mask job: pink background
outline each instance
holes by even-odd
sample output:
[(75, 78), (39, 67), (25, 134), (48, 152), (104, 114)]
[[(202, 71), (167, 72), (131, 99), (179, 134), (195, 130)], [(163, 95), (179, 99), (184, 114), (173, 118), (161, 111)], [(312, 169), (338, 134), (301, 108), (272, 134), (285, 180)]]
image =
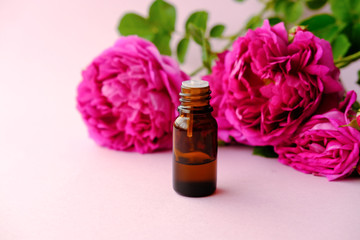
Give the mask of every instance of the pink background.
[[(360, 178), (346, 180), (338, 182), (329, 182), (324, 178), (303, 174), (279, 163), (274, 159), (267, 159), (251, 155), (251, 149), (246, 147), (223, 147), (219, 149), (218, 190), (214, 196), (196, 199), (181, 197), (171, 189), (171, 152), (142, 155), (137, 153), (118, 152), (98, 147), (87, 135), (87, 131), (75, 107), (76, 88), (81, 78), (80, 71), (104, 49), (113, 44), (117, 37), (116, 27), (121, 15), (127, 11), (146, 12), (151, 0), (113, 1), (56, 0), (48, 1), (34, 0), (30, 1), (2, 0), (0, 4), (0, 229), (0, 240), (97, 239), (355, 239), (360, 235)], [(184, 22), (191, 10), (205, 9), (209, 11), (211, 25), (220, 22), (227, 24), (229, 34), (235, 32), (251, 14), (257, 12), (261, 6), (257, 1), (247, 0), (243, 5), (230, 0), (217, 1), (201, 0), (171, 1), (178, 9), (177, 29), (181, 33)], [(357, 62), (341, 72), (347, 89), (354, 89), (360, 94), (360, 88), (355, 86), (356, 70), (360, 68)], [(199, 49), (192, 45), (192, 50), (183, 69), (188, 72), (194, 70), (200, 61)]]

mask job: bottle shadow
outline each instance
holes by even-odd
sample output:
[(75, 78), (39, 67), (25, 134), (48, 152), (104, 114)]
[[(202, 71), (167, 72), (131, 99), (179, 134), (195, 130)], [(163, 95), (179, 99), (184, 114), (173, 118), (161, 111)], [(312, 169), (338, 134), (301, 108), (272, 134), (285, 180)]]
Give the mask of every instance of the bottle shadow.
[(216, 191), (211, 195), (222, 195), (227, 192), (222, 188), (217, 188)]

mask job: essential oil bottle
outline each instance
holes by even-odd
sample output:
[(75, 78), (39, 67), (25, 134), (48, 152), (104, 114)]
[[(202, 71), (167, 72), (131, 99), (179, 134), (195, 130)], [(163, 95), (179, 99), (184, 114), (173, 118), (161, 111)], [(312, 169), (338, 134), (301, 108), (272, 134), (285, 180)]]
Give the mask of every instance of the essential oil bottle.
[(200, 197), (210, 195), (216, 190), (217, 172), (217, 134), (218, 128), (217, 123), (211, 114), (212, 108), (209, 103), (211, 93), (208, 81), (196, 80), (183, 81), (181, 88), (180, 99), (181, 104), (178, 108), (179, 114), (173, 125), (173, 187), (175, 191), (181, 195), (191, 197)]

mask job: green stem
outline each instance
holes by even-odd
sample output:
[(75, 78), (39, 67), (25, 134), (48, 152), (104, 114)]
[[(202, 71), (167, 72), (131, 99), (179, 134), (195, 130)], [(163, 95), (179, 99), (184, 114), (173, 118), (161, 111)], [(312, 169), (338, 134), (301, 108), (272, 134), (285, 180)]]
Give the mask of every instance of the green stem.
[(233, 35), (229, 36), (223, 36), (217, 37), (217, 39), (224, 40), (232, 40), (233, 39)]
[(355, 53), (346, 57), (336, 60), (334, 62), (336, 66), (336, 67), (341, 68), (345, 67), (350, 64), (350, 63), (355, 61), (359, 59), (360, 59), (360, 51), (359, 51)]
[(196, 75), (201, 71), (206, 68), (204, 67), (206, 66), (201, 65), (203, 66), (201, 66), (196, 69), (191, 73), (190, 72), (190, 77), (192, 77)]

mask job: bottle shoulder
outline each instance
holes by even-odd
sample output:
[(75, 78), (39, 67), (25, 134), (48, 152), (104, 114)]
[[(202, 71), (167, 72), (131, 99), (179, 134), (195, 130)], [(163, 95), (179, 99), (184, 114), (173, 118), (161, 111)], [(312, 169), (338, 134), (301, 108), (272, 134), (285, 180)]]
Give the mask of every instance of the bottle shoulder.
[(174, 127), (178, 129), (183, 129), (185, 130), (189, 128), (190, 122), (192, 123), (192, 127), (194, 130), (197, 129), (201, 130), (204, 129), (216, 129), (217, 131), (218, 126), (216, 121), (214, 117), (210, 114), (191, 114), (193, 115), (187, 114), (189, 115), (179, 115), (174, 122)]

